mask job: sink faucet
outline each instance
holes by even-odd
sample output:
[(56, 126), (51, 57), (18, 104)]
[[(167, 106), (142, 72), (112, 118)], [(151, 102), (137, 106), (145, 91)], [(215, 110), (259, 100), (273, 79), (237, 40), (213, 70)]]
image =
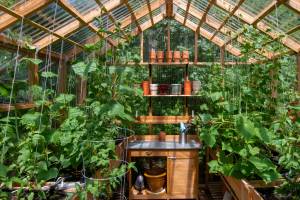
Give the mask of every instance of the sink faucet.
[(186, 144), (187, 142), (187, 132), (190, 128), (190, 124), (184, 124), (182, 121), (180, 124), (180, 130), (179, 143), (182, 144)]

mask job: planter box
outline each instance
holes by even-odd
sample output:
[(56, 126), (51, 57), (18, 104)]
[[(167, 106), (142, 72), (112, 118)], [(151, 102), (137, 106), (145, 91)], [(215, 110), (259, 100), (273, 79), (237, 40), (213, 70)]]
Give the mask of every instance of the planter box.
[[(250, 181), (242, 179), (240, 180), (230, 176), (221, 176), (221, 178), (224, 183), (226, 187), (231, 193), (234, 197), (235, 199), (242, 200), (264, 200), (262, 196), (260, 194), (256, 189), (257, 188), (271, 188), (279, 185), (285, 180), (281, 179), (267, 184), (264, 181), (260, 180), (252, 180)], [(209, 156), (213, 159), (217, 159), (216, 154), (216, 152), (218, 151), (209, 149)]]

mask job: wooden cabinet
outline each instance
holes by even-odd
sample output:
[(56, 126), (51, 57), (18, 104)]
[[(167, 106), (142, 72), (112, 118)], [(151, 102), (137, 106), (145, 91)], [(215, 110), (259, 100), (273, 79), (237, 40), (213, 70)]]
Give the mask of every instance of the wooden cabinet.
[(198, 159), (196, 158), (186, 158), (168, 157), (167, 162), (168, 169), (167, 172), (167, 193), (171, 196), (178, 198), (197, 198), (197, 194), (198, 190), (197, 191), (198, 179)]

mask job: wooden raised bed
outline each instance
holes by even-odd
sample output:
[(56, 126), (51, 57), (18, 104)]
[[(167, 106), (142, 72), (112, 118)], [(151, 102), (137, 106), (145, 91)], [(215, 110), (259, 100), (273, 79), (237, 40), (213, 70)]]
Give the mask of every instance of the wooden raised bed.
[[(283, 179), (278, 180), (267, 184), (263, 181), (261, 180), (252, 180), (250, 181), (242, 179), (240, 180), (230, 176), (221, 176), (221, 178), (226, 187), (230, 192), (236, 200), (264, 200), (260, 193), (255, 189), (260, 188), (271, 188), (280, 185), (283, 181)], [(213, 159), (217, 159), (216, 155), (216, 151), (209, 149), (209, 157)]]
[(187, 123), (193, 118), (190, 116), (138, 116), (137, 119), (136, 123), (147, 124), (179, 124), (180, 122)]

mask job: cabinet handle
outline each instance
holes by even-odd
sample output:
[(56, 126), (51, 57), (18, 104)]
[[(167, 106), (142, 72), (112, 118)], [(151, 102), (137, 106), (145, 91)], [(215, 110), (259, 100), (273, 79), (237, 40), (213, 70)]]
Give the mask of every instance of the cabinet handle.
[(152, 155), (152, 152), (148, 151), (147, 151), (144, 153), (148, 156)]
[(168, 159), (175, 160), (178, 158), (176, 157), (168, 157)]

